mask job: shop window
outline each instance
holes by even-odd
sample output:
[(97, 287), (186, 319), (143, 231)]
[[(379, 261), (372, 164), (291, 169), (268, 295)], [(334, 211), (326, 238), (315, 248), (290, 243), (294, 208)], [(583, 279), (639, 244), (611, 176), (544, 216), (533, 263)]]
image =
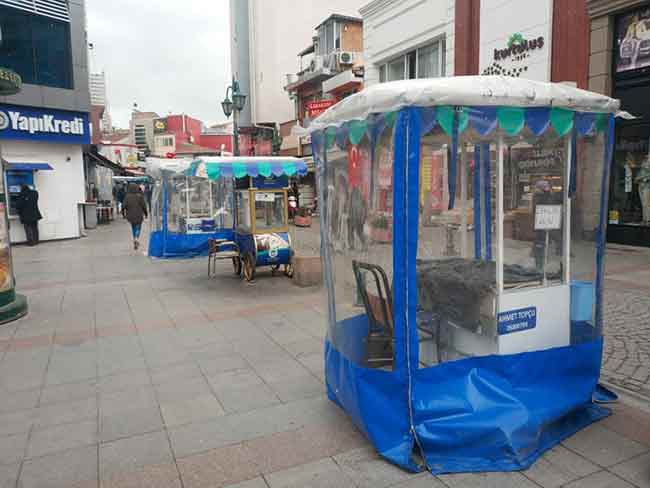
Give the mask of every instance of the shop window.
[(405, 79), (430, 78), (444, 76), (444, 41), (440, 40), (423, 46), (400, 56), (399, 57), (379, 66), (379, 75), (380, 83)]
[(68, 89), (73, 89), (71, 44), (70, 43), (70, 27), (69, 23), (7, 7), (0, 6), (0, 28), (3, 42), (0, 46), (0, 65), (10, 68), (20, 74), (25, 83)]
[(633, 226), (650, 226), (650, 160), (648, 156), (648, 141), (650, 137), (650, 126), (633, 126), (620, 128), (615, 151), (615, 158), (611, 181), (609, 224), (623, 224)]

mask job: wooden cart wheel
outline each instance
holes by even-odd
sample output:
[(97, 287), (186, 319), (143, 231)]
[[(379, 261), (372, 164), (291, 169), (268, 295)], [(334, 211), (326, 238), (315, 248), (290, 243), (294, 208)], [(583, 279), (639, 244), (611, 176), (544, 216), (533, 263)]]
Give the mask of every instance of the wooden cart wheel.
[(255, 260), (251, 254), (247, 253), (243, 259), (243, 268), (244, 278), (249, 282), (254, 281), (256, 272), (255, 265)]
[(233, 268), (235, 275), (240, 276), (241, 276), (242, 270), (242, 261), (240, 257), (233, 257), (232, 260)]
[(271, 266), (271, 272), (274, 277), (277, 271), (280, 267), (280, 264), (274, 264), (272, 265)]
[(284, 272), (287, 277), (292, 278), (294, 274), (294, 270), (293, 266), (291, 262), (287, 263), (289, 264), (285, 264), (284, 268)]

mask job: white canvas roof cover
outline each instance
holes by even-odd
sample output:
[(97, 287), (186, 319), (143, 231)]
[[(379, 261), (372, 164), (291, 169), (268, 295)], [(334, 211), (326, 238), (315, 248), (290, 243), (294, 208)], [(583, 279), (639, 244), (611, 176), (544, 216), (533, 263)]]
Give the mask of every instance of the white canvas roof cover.
[(185, 158), (181, 159), (157, 158), (153, 157), (146, 158), (147, 173), (155, 178), (161, 178), (161, 171), (165, 170), (176, 173), (181, 173), (188, 169), (193, 159)]
[(580, 112), (615, 113), (619, 110), (620, 102), (604, 95), (572, 87), (566, 84), (542, 82), (518, 78), (497, 76), (459, 76), (451, 77), (398, 81), (374, 85), (343, 100), (329, 109), (310, 124), (308, 132), (318, 131), (330, 126), (338, 126), (346, 121), (366, 119), (370, 114), (392, 112), (408, 106), (428, 107), (435, 106), (494, 106), (533, 107), (553, 107), (569, 109)]

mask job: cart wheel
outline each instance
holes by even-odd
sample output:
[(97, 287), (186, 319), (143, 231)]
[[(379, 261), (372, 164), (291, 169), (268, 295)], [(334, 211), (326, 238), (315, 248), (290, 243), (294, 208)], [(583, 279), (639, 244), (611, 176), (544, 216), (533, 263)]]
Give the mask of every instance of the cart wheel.
[(275, 265), (271, 265), (271, 272), (274, 277), (277, 271), (280, 267), (280, 264), (273, 264)]
[(285, 264), (284, 268), (284, 272), (287, 277), (292, 278), (294, 274), (294, 269), (292, 264), (291, 262), (287, 264)]
[(233, 268), (235, 275), (240, 276), (241, 276), (242, 270), (242, 261), (240, 257), (233, 257), (232, 260)]
[(255, 261), (252, 255), (249, 253), (244, 256), (243, 261), (243, 268), (244, 278), (249, 282), (254, 281), (256, 272), (255, 267)]

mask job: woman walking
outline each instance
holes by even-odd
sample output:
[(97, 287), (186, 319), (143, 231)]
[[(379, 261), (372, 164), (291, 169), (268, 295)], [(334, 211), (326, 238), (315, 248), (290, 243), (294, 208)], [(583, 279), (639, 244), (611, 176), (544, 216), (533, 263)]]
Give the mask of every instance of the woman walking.
[(131, 225), (133, 238), (133, 246), (136, 251), (139, 247), (139, 239), (143, 220), (148, 216), (147, 206), (145, 201), (144, 196), (138, 186), (134, 184), (130, 184), (128, 188), (127, 193), (124, 199), (123, 207), (124, 215)]

